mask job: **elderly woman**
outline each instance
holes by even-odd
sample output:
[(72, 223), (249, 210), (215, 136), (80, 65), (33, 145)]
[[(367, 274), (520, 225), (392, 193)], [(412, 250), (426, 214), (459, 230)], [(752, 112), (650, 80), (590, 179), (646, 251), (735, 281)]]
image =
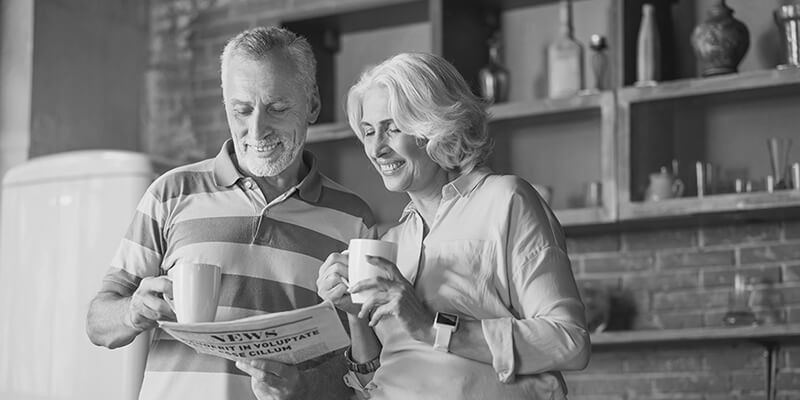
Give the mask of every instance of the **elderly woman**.
[[(380, 258), (368, 257), (368, 261), (384, 271), (385, 277), (347, 284), (347, 258), (335, 252), (322, 265), (318, 280), (318, 294), (349, 314), (353, 345), (346, 354), (351, 371), (344, 379), (369, 399), (565, 399), (567, 389), (559, 371), (583, 369), (589, 361), (590, 346), (581, 303), (568, 259), (563, 231), (555, 216), (529, 183), (515, 176), (495, 174), (485, 166), (491, 148), (485, 108), (453, 66), (438, 56), (427, 54), (400, 54), (365, 72), (348, 94), (347, 109), (349, 123), (362, 143), (365, 152), (389, 191), (406, 192), (411, 199), (398, 223), (381, 238), (399, 244), (397, 265)], [(349, 293), (366, 292), (368, 300), (361, 305), (352, 304)]]

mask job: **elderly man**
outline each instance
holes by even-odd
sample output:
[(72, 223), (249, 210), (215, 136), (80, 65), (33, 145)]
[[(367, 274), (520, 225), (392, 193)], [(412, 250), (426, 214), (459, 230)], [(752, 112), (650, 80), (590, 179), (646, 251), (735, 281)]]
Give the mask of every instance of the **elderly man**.
[(321, 107), (315, 77), (316, 60), (307, 41), (286, 30), (272, 27), (245, 31), (228, 42), (221, 57), (221, 78), (225, 108), (231, 136), (216, 157), (172, 170), (157, 179), (143, 197), (99, 291), (89, 307), (86, 331), (94, 344), (114, 348), (128, 344), (140, 333), (154, 329), (140, 400), (199, 399), (253, 399), (280, 398), (341, 399), (351, 395), (341, 379), (345, 372), (342, 357), (331, 357), (307, 369), (267, 362), (236, 363), (217, 357), (200, 355), (156, 327), (158, 320), (175, 318), (164, 298), (172, 295), (172, 284), (165, 274), (174, 264), (190, 262), (219, 265), (223, 274), (217, 320), (229, 320), (263, 313), (283, 311), (319, 303), (315, 283), (320, 264), (332, 252), (345, 249), (350, 238), (375, 236), (373, 216), (364, 201), (319, 173), (313, 155), (304, 151), (308, 123), (314, 123)]

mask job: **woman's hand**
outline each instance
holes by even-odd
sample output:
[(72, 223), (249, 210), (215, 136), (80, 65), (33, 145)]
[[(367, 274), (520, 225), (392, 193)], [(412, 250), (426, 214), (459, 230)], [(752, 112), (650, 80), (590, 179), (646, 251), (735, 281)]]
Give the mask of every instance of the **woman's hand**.
[(360, 308), (352, 302), (346, 283), (348, 279), (348, 256), (340, 253), (331, 253), (320, 268), (318, 278), (316, 283), (317, 287), (317, 294), (324, 300), (330, 300), (337, 308), (350, 314), (355, 315), (359, 312)]
[(396, 318), (409, 333), (414, 338), (421, 341), (431, 341), (433, 336), (432, 330), (434, 315), (417, 297), (413, 287), (400, 272), (395, 264), (381, 257), (367, 256), (367, 261), (384, 272), (385, 277), (367, 279), (352, 285), (349, 290), (350, 293), (364, 292), (368, 299), (361, 307), (358, 317), (363, 318), (369, 316), (369, 325), (373, 327), (384, 318)]
[(300, 372), (296, 367), (263, 359), (246, 361), (240, 361), (236, 363), (237, 368), (251, 375), (251, 387), (258, 400), (280, 400), (299, 399), (303, 398)]

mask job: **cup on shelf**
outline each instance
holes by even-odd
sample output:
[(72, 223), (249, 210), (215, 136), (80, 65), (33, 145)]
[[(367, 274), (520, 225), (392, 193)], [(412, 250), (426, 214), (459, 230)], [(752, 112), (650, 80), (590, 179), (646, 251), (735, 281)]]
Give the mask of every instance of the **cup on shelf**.
[(602, 184), (597, 181), (591, 181), (593, 182), (588, 182), (585, 186), (584, 207), (597, 207), (601, 205), (602, 199)]
[(796, 191), (800, 190), (800, 163), (794, 163), (792, 164), (791, 173), (792, 189), (796, 190)]

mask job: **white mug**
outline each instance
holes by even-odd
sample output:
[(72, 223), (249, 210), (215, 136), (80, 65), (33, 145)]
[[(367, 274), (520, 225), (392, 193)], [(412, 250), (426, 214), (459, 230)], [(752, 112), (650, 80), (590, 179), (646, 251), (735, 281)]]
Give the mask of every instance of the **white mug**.
[(181, 263), (175, 265), (167, 272), (172, 281), (173, 289), (173, 308), (180, 323), (214, 322), (220, 294), (221, 278), (221, 270), (219, 266), (199, 263)]
[[(396, 243), (386, 241), (367, 239), (352, 239), (349, 244), (348, 253), (348, 271), (349, 281), (351, 285), (366, 279), (377, 277), (382, 275), (380, 269), (374, 265), (369, 263), (366, 258), (367, 255), (381, 257), (396, 264), (398, 247)], [(353, 303), (362, 304), (366, 299), (366, 294), (362, 292), (351, 294), (351, 299)]]

